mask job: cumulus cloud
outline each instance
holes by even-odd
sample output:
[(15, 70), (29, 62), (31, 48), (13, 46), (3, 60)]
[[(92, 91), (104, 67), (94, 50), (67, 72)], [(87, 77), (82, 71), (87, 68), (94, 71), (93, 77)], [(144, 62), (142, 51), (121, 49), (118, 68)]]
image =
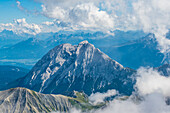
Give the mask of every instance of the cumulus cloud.
[(28, 34), (36, 35), (36, 34), (41, 32), (41, 29), (39, 25), (35, 24), (29, 24), (27, 23), (25, 18), (21, 19), (15, 19), (13, 23), (2, 24), (1, 22), (0, 27), (1, 31), (5, 29), (8, 30), (10, 30), (16, 33), (17, 34), (27, 33)]
[(75, 29), (86, 29), (97, 30), (101, 30), (105, 31), (105, 29), (109, 30), (114, 28), (114, 18), (111, 16), (105, 11), (103, 11), (101, 10), (92, 3), (86, 3), (78, 4), (73, 7), (70, 7), (64, 8), (56, 4), (56, 5), (49, 3), (42, 5), (42, 9), (44, 13), (45, 16), (56, 19), (60, 21), (66, 22), (67, 23), (71, 23), (71, 26)]
[(136, 0), (125, 1), (127, 0), (73, 0), (52, 0), (48, 1), (44, 0), (34, 0), (41, 3), (42, 3), (42, 13), (47, 17), (55, 19), (62, 21), (71, 23), (72, 27), (79, 29), (97, 30), (108, 31), (112, 31), (116, 29), (120, 29), (127, 30), (127, 26), (131, 31), (131, 29), (135, 29), (137, 22), (135, 16), (131, 14), (132, 10), (132, 4), (130, 4)]
[(152, 69), (153, 68), (148, 69), (144, 68), (140, 68), (137, 72), (139, 73), (137, 73), (139, 76), (137, 78), (136, 86), (139, 92), (139, 94), (144, 95), (151, 94), (155, 92), (160, 93), (164, 96), (166, 97), (170, 96), (170, 77), (166, 77), (161, 75), (157, 71)]

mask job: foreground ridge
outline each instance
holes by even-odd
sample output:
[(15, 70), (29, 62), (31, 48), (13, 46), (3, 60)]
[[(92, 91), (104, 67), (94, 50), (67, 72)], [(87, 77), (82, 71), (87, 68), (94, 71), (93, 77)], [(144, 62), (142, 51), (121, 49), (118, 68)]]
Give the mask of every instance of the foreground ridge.
[(36, 113), (43, 112), (45, 113), (54, 111), (67, 112), (73, 107), (75, 107), (78, 109), (85, 110), (89, 110), (98, 108), (104, 105), (104, 104), (97, 105), (93, 106), (93, 105), (89, 103), (88, 98), (86, 98), (85, 94), (77, 92), (74, 92), (75, 98), (62, 95), (44, 94), (35, 92), (35, 91), (24, 88), (19, 87), (17, 88), (12, 88), (8, 90), (2, 91), (0, 91), (0, 112), (3, 113)]

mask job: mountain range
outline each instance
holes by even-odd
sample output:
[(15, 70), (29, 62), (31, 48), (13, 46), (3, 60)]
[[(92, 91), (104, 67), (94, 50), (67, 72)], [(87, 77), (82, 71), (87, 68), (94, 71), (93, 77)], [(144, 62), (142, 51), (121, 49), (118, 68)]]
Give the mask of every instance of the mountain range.
[[(129, 31), (125, 32), (117, 30), (113, 31), (114, 35), (106, 34), (108, 33), (98, 32), (89, 32), (85, 31), (69, 32), (48, 33), (44, 34), (38, 34), (35, 36), (28, 36), (27, 38), (23, 37), (17, 35), (20, 42), (16, 41), (12, 41), (13, 43), (16, 42), (16, 43), (12, 45), (13, 44), (8, 43), (8, 45), (4, 45), (4, 46), (0, 48), (0, 65), (13, 65), (28, 68), (30, 69), (37, 61), (51, 49), (58, 45), (65, 43), (69, 43), (74, 45), (84, 40), (88, 40), (91, 43), (95, 45), (95, 47), (101, 48), (105, 47), (109, 48), (111, 46), (115, 45), (119, 45), (126, 42), (137, 39), (146, 35), (141, 31)], [(15, 39), (15, 35), (14, 37), (12, 37), (13, 35), (8, 36), (8, 30), (7, 32), (3, 31), (7, 34), (6, 39)], [(15, 34), (11, 31), (9, 31), (13, 33), (11, 34)], [(30, 38), (28, 40), (28, 37), (32, 37)]]
[[(170, 54), (165, 57), (165, 56), (158, 48), (158, 44), (157, 42), (154, 34), (149, 34), (147, 35), (139, 31), (134, 32), (130, 31), (126, 32), (118, 31), (119, 30), (115, 31), (114, 30), (115, 36), (110, 35), (100, 32), (90, 33), (81, 31), (76, 33), (61, 33), (47, 34), (44, 36), (50, 36), (43, 39), (45, 40), (40, 40), (43, 35), (37, 36), (36, 38), (32, 38), (22, 41), (7, 48), (1, 48), (0, 51), (0, 64), (3, 65), (15, 65), (31, 69), (33, 65), (44, 55), (51, 49), (58, 45), (65, 43), (69, 43), (74, 45), (84, 40), (88, 40), (88, 41), (108, 55), (108, 56), (117, 61), (123, 65), (130, 68), (137, 69), (141, 66), (159, 67), (159, 66), (170, 62), (169, 59)], [(169, 34), (167, 34), (167, 37), (169, 37)], [(26, 62), (20, 62), (21, 60)]]
[(39, 40), (34, 38), (29, 38), (29, 39), (22, 41), (8, 48), (5, 48), (0, 50), (1, 54), (0, 55), (1, 59), (38, 59), (39, 57), (44, 55), (47, 50), (45, 46), (45, 45), (44, 41)]
[(2, 30), (4, 31), (0, 32), (0, 48), (7, 48), (15, 44), (20, 42), (21, 41), (26, 39), (30, 37), (28, 35), (24, 35), (24, 33), (22, 36), (14, 33), (13, 31), (7, 30)]
[(128, 67), (135, 69), (137, 69), (142, 66), (145, 67), (149, 66), (152, 67), (158, 67), (164, 64), (169, 64), (170, 62), (170, 55), (169, 53), (166, 57), (163, 53), (161, 53), (158, 47), (158, 42), (157, 42), (154, 34), (148, 34), (148, 35), (144, 37), (137, 40), (135, 40), (122, 44), (118, 46), (102, 47), (100, 49), (105, 52), (109, 56), (125, 66)]
[(13, 87), (24, 87), (40, 92), (48, 94), (65, 94), (74, 90), (79, 91), (84, 91), (88, 95), (97, 92), (105, 92), (109, 89), (116, 89), (121, 93), (126, 95), (130, 95), (133, 90), (133, 82), (131, 78), (135, 70), (128, 68), (123, 67), (123, 66), (109, 57), (91, 44), (86, 41), (84, 41), (76, 45), (66, 44), (62, 44), (56, 47), (51, 50), (39, 60), (27, 75), (9, 84), (6, 89)]

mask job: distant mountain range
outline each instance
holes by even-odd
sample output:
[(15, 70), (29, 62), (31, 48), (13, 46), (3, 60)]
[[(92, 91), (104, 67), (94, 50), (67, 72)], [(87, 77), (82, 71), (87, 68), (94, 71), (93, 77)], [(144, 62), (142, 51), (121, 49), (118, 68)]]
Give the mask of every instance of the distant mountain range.
[(158, 48), (158, 42), (157, 42), (154, 34), (148, 34), (148, 35), (140, 39), (132, 41), (122, 44), (118, 46), (102, 47), (100, 49), (110, 56), (112, 58), (124, 65), (124, 66), (129, 67), (135, 69), (137, 69), (142, 66), (147, 67), (147, 66), (154, 67), (158, 67), (164, 64), (170, 63), (170, 54), (165, 57), (163, 53), (162, 54)]
[[(72, 42), (72, 44), (77, 44), (82, 41), (84, 40), (88, 40), (89, 38), (89, 42), (99, 44), (106, 44), (101, 42), (103, 41), (107, 42), (107, 46), (108, 45), (112, 45), (128, 41), (140, 38), (141, 37), (145, 36), (145, 33), (141, 31), (131, 31), (123, 32), (125, 31), (115, 30), (113, 33), (115, 34), (113, 35), (101, 32), (83, 31), (62, 31), (55, 33), (50, 33), (52, 32), (46, 33), (40, 33), (36, 35), (24, 34), (16, 34), (12, 31), (6, 30), (2, 30), (4, 31), (0, 32), (0, 48), (7, 48), (13, 45), (18, 43), (18, 42), (26, 40), (30, 38), (35, 38), (39, 40), (42, 40), (52, 42), (56, 45), (54, 46), (64, 43), (68, 43)], [(107, 40), (102, 40), (102, 39), (106, 39)], [(97, 41), (94, 41), (95, 40)]]
[[(115, 31), (114, 32), (114, 36), (101, 32), (87, 32), (83, 31), (71, 32), (63, 32), (53, 33), (39, 34), (29, 39), (27, 39), (29, 36), (26, 38), (20, 37), (17, 35), (18, 36), (17, 40), (18, 39), (22, 42), (13, 41), (11, 42), (16, 42), (16, 43), (12, 45), (9, 42), (8, 44), (10, 45), (3, 45), (5, 46), (0, 49), (0, 65), (7, 65), (5, 64), (11, 65), (15, 65), (27, 68), (32, 68), (32, 67), (37, 60), (39, 59), (47, 52), (51, 49), (58, 45), (65, 43), (70, 43), (74, 45), (84, 40), (88, 40), (89, 42), (93, 44), (97, 47), (107, 47), (120, 44), (128, 41), (137, 39), (146, 35), (141, 31), (131, 31), (125, 32), (117, 30)], [(6, 37), (9, 37), (7, 38), (12, 40), (13, 39), (12, 35)], [(13, 31), (6, 31), (7, 34)], [(26, 62), (19, 62), (20, 60), (24, 61)], [(15, 35), (14, 38), (15, 40)], [(1, 36), (0, 39), (2, 38)]]
[(22, 41), (26, 40), (30, 38), (37, 37), (35, 38), (43, 40), (47, 38), (48, 38), (48, 37), (53, 35), (55, 33), (40, 33), (36, 35), (26, 34), (28, 33), (17, 34), (12, 31), (8, 30), (2, 30), (4, 31), (0, 32), (0, 48), (7, 48), (12, 46)]
[(9, 84), (6, 89), (13, 87), (24, 87), (40, 92), (50, 94), (48, 93), (57, 94), (65, 94), (74, 90), (79, 91), (83, 91), (89, 95), (96, 92), (105, 92), (109, 89), (116, 89), (121, 93), (126, 95), (130, 95), (133, 90), (133, 82), (131, 78), (135, 70), (129, 69), (130, 68), (125, 68), (117, 62), (113, 60), (96, 48), (91, 44), (86, 41), (84, 41), (74, 46), (70, 44), (64, 44), (57, 46), (53, 49), (48, 52), (41, 60), (39, 60), (29, 73), (24, 77), (17, 80)]
[(0, 58), (3, 59), (37, 59), (41, 56), (44, 55), (44, 54), (47, 50), (45, 46), (45, 42), (34, 38), (29, 38), (29, 39), (22, 41), (8, 48), (2, 49), (0, 49)]
[(10, 47), (10, 46), (15, 44), (23, 40), (24, 40), (22, 36), (19, 36), (11, 31), (5, 30), (1, 32), (0, 33), (0, 48), (5, 48)]
[(29, 70), (19, 67), (13, 66), (4, 65), (0, 65), (0, 88), (4, 87), (5, 85), (13, 81), (26, 75), (29, 71)]
[[(65, 43), (69, 43), (74, 45), (84, 40), (88, 40), (88, 41), (108, 55), (110, 57), (115, 60), (119, 62), (126, 67), (131, 67), (129, 68), (137, 69), (141, 66), (159, 67), (160, 66), (166, 63), (170, 63), (170, 55), (167, 55), (165, 59), (164, 53), (160, 53), (160, 52), (158, 48), (158, 44), (154, 35), (155, 34), (149, 34), (147, 35), (141, 31), (131, 31), (125, 32), (117, 30), (115, 31), (114, 32), (114, 36), (101, 32), (93, 32), (95, 33), (89, 32), (78, 31), (76, 32), (60, 32), (52, 34), (40, 34), (35, 38), (30, 38), (26, 40), (20, 42), (9, 47), (0, 49), (0, 65), (15, 65), (31, 69), (33, 65), (44, 55), (51, 49), (58, 45)], [(168, 38), (170, 33), (168, 33), (167, 36)], [(40, 39), (44, 39), (45, 40), (40, 40)], [(20, 62), (20, 61), (24, 61), (25, 62)], [(47, 38), (43, 38), (43, 36), (45, 37)]]

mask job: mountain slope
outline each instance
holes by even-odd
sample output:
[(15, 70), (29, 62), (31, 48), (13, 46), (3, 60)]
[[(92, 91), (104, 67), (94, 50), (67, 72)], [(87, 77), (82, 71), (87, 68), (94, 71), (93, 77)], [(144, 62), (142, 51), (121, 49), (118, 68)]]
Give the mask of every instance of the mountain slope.
[(159, 71), (162, 75), (166, 76), (170, 76), (170, 64), (165, 64), (161, 66), (154, 69), (158, 70), (158, 73)]
[[(94, 109), (100, 107), (104, 105), (98, 105), (94, 106), (88, 102), (88, 101), (85, 96), (82, 95), (84, 94), (77, 92), (75, 92), (75, 98), (61, 95), (54, 95), (37, 93), (37, 92), (24, 88), (15, 88), (4, 91), (0, 91), (0, 112), (3, 113), (41, 113), (39, 112), (45, 113), (55, 111), (59, 111), (59, 112), (63, 111), (67, 112), (73, 107), (75, 107), (79, 109), (86, 110)], [(81, 95), (83, 96), (80, 96)]]
[(26, 75), (29, 71), (29, 70), (19, 67), (13, 66), (4, 65), (0, 65), (0, 88), (1, 88), (10, 82), (11, 82)]
[(75, 90), (79, 91), (83, 90), (86, 94), (90, 95), (91, 93), (100, 92), (105, 92), (109, 89), (115, 89), (122, 93), (128, 95), (132, 93), (133, 87), (133, 83), (130, 77), (135, 71), (128, 68), (124, 68), (121, 64), (113, 60), (96, 48), (91, 44), (86, 41), (84, 41), (74, 46), (70, 44), (64, 44), (57, 46), (53, 49), (48, 52), (41, 60), (39, 60), (29, 73), (24, 77), (10, 84), (9, 84), (7, 88), (12, 87), (25, 87), (40, 92), (47, 93), (60, 94), (64, 94), (67, 92)]

